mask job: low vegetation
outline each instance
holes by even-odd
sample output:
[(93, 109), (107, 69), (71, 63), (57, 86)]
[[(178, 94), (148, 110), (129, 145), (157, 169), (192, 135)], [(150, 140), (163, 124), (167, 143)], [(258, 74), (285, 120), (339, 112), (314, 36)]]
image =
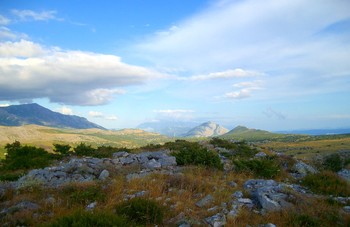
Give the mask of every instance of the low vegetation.
[(350, 196), (350, 188), (348, 182), (341, 178), (336, 174), (332, 172), (328, 171), (324, 171), (319, 173), (307, 175), (302, 181), (302, 185), (303, 185), (309, 188), (312, 192), (320, 194), (338, 196), (343, 196), (347, 197)]
[(189, 142), (182, 140), (178, 140), (175, 142), (171, 143), (167, 143), (165, 146), (169, 148), (170, 150), (175, 151), (171, 154), (176, 157), (176, 161), (178, 165), (200, 165), (209, 167), (214, 168), (220, 169), (224, 168), (219, 157), (217, 153), (208, 150), (208, 149), (201, 146), (198, 143), (194, 142)]
[[(195, 226), (204, 224), (197, 221), (218, 213), (217, 210), (202, 209), (195, 203), (209, 194), (214, 198), (210, 207), (219, 207), (224, 203), (228, 203), (228, 210), (231, 206), (232, 193), (236, 191), (242, 191), (245, 197), (249, 197), (243, 186), (246, 180), (259, 178), (274, 179), (278, 181), (284, 181), (285, 166), (292, 167), (296, 160), (288, 156), (280, 156), (254, 157), (260, 150), (245, 141), (230, 141), (217, 138), (213, 138), (206, 142), (192, 142), (180, 140), (163, 144), (153, 144), (133, 150), (117, 148), (110, 146), (95, 146), (85, 143), (80, 143), (74, 146), (62, 143), (54, 143), (52, 154), (43, 149), (21, 144), (17, 142), (6, 145), (6, 151), (8, 155), (1, 161), (0, 174), (1, 180), (17, 179), (22, 174), (34, 168), (41, 168), (61, 160), (67, 161), (72, 156), (112, 157), (113, 152), (124, 151), (132, 152), (169, 150), (176, 158), (178, 164), (183, 166), (181, 174), (169, 174), (154, 173), (141, 178), (129, 179), (125, 177), (128, 169), (112, 174), (107, 182), (82, 182), (72, 183), (56, 188), (45, 188), (39, 184), (16, 191), (8, 191), (0, 195), (0, 211), (16, 204), (20, 201), (33, 201), (41, 207), (34, 211), (28, 210), (16, 211), (4, 217), (0, 217), (0, 221), (8, 226), (114, 226), (178, 226), (178, 221), (184, 218)], [(341, 210), (344, 205), (334, 202), (329, 195), (336, 196), (350, 196), (350, 188), (348, 183), (337, 176), (335, 172), (348, 165), (346, 157), (335, 155), (327, 156), (320, 162), (320, 168), (326, 170), (316, 174), (310, 174), (300, 181), (302, 185), (308, 188), (314, 193), (325, 195), (312, 197), (297, 194), (292, 197), (294, 205), (291, 209), (267, 213), (262, 215), (243, 207), (236, 218), (227, 218), (227, 226), (261, 226), (269, 222), (279, 226), (350, 226), (350, 216)], [(232, 165), (230, 169), (224, 169), (219, 155), (224, 155), (228, 163)], [(96, 204), (93, 211), (87, 211), (87, 206), (92, 203)], [(289, 178), (289, 182), (300, 184), (296, 180)], [(143, 191), (147, 192), (138, 197), (133, 196)], [(232, 186), (231, 182), (236, 184)]]
[(278, 164), (275, 158), (271, 158), (267, 157), (268, 158), (252, 159), (251, 160), (239, 159), (233, 160), (234, 167), (236, 171), (241, 172), (246, 172), (251, 173), (256, 177), (260, 177), (268, 179), (272, 179), (279, 175), (281, 171), (281, 169)]
[(138, 224), (143, 225), (160, 224), (163, 222), (164, 212), (164, 208), (155, 201), (153, 200), (142, 198), (135, 198), (117, 205), (116, 208), (116, 213), (122, 216), (125, 216), (128, 220), (136, 222)]

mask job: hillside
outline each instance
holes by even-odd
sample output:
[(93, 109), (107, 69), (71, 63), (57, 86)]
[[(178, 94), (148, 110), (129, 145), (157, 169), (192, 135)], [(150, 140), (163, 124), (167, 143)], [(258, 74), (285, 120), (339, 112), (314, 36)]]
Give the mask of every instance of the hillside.
[(251, 141), (276, 140), (293, 140), (304, 137), (305, 136), (299, 135), (283, 134), (273, 133), (268, 131), (256, 129), (250, 129), (244, 126), (237, 126), (237, 127), (225, 134), (220, 137), (227, 139), (242, 140)]
[(172, 121), (160, 120), (162, 121), (146, 122), (141, 124), (136, 127), (149, 132), (154, 132), (165, 135), (171, 137), (178, 137), (185, 134), (194, 127), (198, 125), (198, 123), (197, 122), (179, 121)]
[(7, 126), (20, 126), (25, 125), (32, 124), (51, 127), (62, 128), (67, 128), (84, 129), (93, 128), (104, 129), (103, 127), (89, 121), (85, 118), (77, 116), (71, 115), (66, 115), (56, 112), (52, 111), (37, 104), (34, 103), (32, 104), (14, 105), (6, 107), (0, 107), (0, 125)]
[(206, 137), (219, 136), (224, 134), (228, 132), (228, 129), (225, 128), (213, 122), (206, 122), (192, 129), (183, 136), (186, 137)]
[(90, 144), (94, 146), (109, 145), (117, 147), (130, 147), (128, 148), (143, 146), (152, 143), (160, 143), (169, 140), (168, 137), (154, 133), (147, 132), (137, 129), (126, 129), (113, 131), (109, 130), (93, 129), (60, 129), (34, 125), (26, 125), (24, 126), (14, 127), (0, 126), (0, 147), (3, 148), (5, 144), (14, 142), (16, 140), (24, 144), (30, 144), (42, 147), (51, 150), (53, 143), (62, 143), (74, 145), (78, 144), (82, 142)]

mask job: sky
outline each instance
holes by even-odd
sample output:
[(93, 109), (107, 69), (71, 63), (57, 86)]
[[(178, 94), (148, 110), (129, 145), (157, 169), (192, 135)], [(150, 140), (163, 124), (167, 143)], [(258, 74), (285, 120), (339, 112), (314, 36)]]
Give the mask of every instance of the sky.
[(238, 125), (273, 131), (282, 130), (333, 128), (345, 128), (350, 126), (350, 0), (202, 0), (181, 1), (175, 0), (106, 0), (102, 1), (84, 0), (0, 0), (0, 106), (35, 102), (54, 111), (82, 116), (109, 129), (133, 128), (144, 122), (180, 121), (201, 122), (213, 121), (231, 129)]

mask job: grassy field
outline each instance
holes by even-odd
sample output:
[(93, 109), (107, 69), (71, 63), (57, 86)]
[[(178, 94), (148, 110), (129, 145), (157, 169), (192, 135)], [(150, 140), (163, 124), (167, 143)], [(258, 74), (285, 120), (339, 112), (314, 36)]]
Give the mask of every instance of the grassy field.
[(133, 148), (144, 146), (151, 143), (156, 144), (171, 141), (171, 139), (165, 136), (159, 134), (146, 132), (138, 129), (110, 130), (89, 129), (85, 130), (65, 129), (58, 129), (33, 125), (25, 125), (27, 126), (15, 127), (8, 127), (0, 126), (0, 158), (4, 158), (4, 147), (7, 143), (11, 143), (17, 140), (24, 144), (41, 147), (49, 151), (53, 149), (53, 144), (55, 143), (68, 144), (74, 147), (82, 142), (96, 147), (104, 145), (107, 146)]
[(350, 152), (350, 135), (334, 135), (330, 136), (306, 136), (300, 139), (293, 142), (283, 141), (285, 142), (272, 141), (265, 143), (259, 145), (272, 150), (294, 156), (298, 158), (311, 158), (317, 155), (325, 155), (341, 151), (346, 151)]

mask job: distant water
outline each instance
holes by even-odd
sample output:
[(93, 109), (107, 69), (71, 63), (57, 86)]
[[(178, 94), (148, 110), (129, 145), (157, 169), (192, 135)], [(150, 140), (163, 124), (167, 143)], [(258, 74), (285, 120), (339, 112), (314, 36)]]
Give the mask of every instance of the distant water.
[(299, 130), (281, 131), (276, 131), (276, 133), (289, 134), (298, 134), (315, 135), (329, 135), (346, 134), (350, 134), (350, 129), (309, 129), (305, 130)]

